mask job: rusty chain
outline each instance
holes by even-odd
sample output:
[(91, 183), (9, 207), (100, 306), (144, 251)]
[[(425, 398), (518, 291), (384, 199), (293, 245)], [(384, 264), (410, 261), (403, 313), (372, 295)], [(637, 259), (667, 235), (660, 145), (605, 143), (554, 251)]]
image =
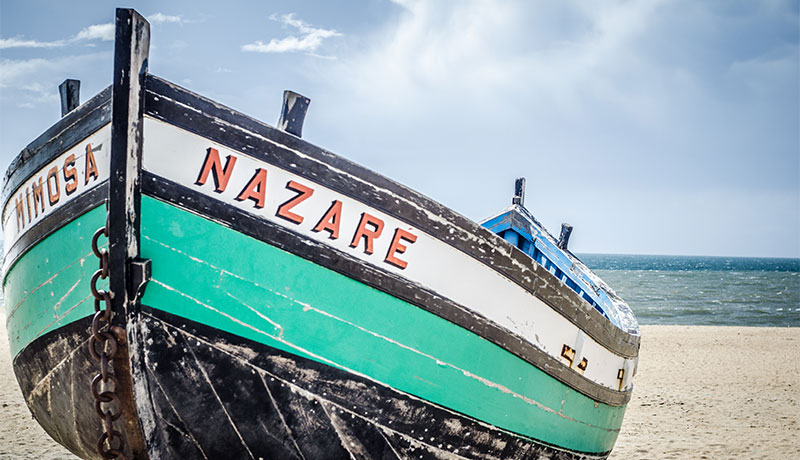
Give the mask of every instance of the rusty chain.
[(98, 238), (102, 235), (108, 238), (108, 219), (105, 226), (98, 229), (94, 234), (92, 240), (92, 251), (99, 260), (99, 269), (93, 274), (90, 284), (91, 291), (94, 298), (94, 307), (95, 313), (92, 321), (89, 348), (91, 356), (100, 363), (100, 371), (93, 379), (91, 383), (91, 392), (95, 400), (95, 410), (102, 423), (103, 431), (97, 443), (97, 451), (104, 459), (119, 459), (128, 460), (124, 453), (125, 441), (121, 432), (114, 429), (113, 422), (119, 419), (122, 414), (122, 405), (116, 393), (118, 385), (118, 381), (112, 373), (111, 362), (117, 354), (119, 345), (112, 331), (111, 321), (112, 317), (111, 300), (111, 293), (105, 290), (98, 290), (97, 285), (98, 280), (109, 278), (109, 255), (107, 249), (99, 250), (98, 245)]

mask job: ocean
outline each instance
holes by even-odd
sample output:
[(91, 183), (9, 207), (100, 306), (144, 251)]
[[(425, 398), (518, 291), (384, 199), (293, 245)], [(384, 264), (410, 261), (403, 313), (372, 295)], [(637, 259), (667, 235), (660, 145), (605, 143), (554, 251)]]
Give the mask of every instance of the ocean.
[(796, 327), (800, 326), (800, 259), (778, 258), (745, 258), (678, 256), (580, 254), (577, 256), (630, 305), (642, 325), (660, 324), (669, 325), (710, 325)]

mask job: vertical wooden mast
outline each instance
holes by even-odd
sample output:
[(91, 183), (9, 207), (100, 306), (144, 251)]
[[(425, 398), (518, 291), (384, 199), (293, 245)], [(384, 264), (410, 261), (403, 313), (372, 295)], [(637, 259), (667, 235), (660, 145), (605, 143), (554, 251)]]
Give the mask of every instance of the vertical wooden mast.
[(136, 322), (138, 289), (143, 283), (150, 265), (140, 260), (140, 192), (141, 182), (145, 80), (147, 74), (150, 36), (149, 23), (134, 9), (116, 9), (114, 65), (112, 89), (110, 166), (108, 208), (108, 229), (110, 278), (109, 285), (112, 296), (112, 307), (114, 314), (112, 331), (120, 345), (119, 358), (114, 359), (114, 372), (119, 382), (118, 392), (124, 416), (119, 420), (126, 442), (126, 455), (133, 459), (148, 459), (146, 447), (141, 430), (135, 398), (135, 376), (133, 370), (140, 358), (129, 342), (132, 326)]
[(149, 23), (138, 13), (131, 9), (116, 9), (115, 49), (112, 91), (112, 120), (109, 201), (109, 247), (111, 272), (110, 289), (113, 294), (114, 311), (123, 315), (133, 308), (133, 297), (136, 293), (131, 293), (131, 262), (139, 257), (140, 192), (145, 77), (147, 73), (150, 36)]

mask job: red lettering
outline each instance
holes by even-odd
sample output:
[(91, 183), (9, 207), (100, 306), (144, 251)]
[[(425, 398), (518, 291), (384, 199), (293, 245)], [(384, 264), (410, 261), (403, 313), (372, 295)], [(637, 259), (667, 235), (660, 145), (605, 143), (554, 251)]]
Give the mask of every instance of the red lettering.
[[(49, 203), (51, 207), (55, 205), (59, 200), (60, 198), (59, 180), (58, 177), (59, 168), (57, 166), (53, 166), (48, 172), (46, 181), (47, 185)], [(52, 178), (55, 181), (54, 186), (51, 180)]]
[(25, 223), (24, 216), (23, 200), (21, 195), (15, 200), (16, 215), (17, 227), (17, 231), (24, 227)]
[(40, 204), (42, 212), (45, 213), (45, 206), (43, 190), (43, 182), (40, 176), (38, 186), (34, 180), (32, 187), (32, 191), (34, 204), (34, 211), (36, 216), (38, 216), (38, 209), (37, 205)]
[[(358, 246), (362, 237), (365, 239), (365, 254), (373, 254), (373, 241), (379, 237), (383, 229), (384, 222), (378, 218), (371, 215), (365, 212), (362, 216), (350, 246), (354, 248)], [(367, 225), (373, 226), (373, 229), (368, 229)]]
[(253, 200), (255, 203), (254, 207), (259, 208), (263, 208), (265, 204), (266, 185), (267, 175), (267, 170), (260, 168), (258, 168), (252, 178), (242, 191), (236, 198), (237, 201), (243, 201), (249, 199)]
[(31, 221), (31, 215), (30, 200), (30, 196), (29, 192), (26, 188), (25, 190), (26, 202), (27, 209), (28, 223), (32, 222)]
[(206, 157), (201, 171), (195, 184), (198, 185), (204, 185), (206, 182), (210, 173), (214, 176), (215, 192), (221, 193), (225, 190), (232, 174), (233, 169), (236, 162), (237, 158), (231, 155), (227, 155), (225, 166), (222, 166), (218, 150), (213, 148), (208, 148)]
[(402, 239), (411, 244), (417, 240), (417, 236), (409, 232), (399, 228), (397, 228), (394, 235), (393, 239), (384, 262), (389, 263), (403, 269), (407, 268), (408, 262), (399, 259), (394, 255), (405, 253), (407, 247), (403, 244)]
[(85, 169), (85, 185), (89, 183), (90, 177), (94, 177), (96, 180), (98, 176), (98, 171), (91, 144), (87, 144), (86, 148)]
[(75, 167), (75, 155), (71, 153), (65, 160), (63, 167), (63, 174), (65, 182), (65, 190), (67, 195), (70, 195), (76, 191), (77, 187), (77, 171)]
[(281, 217), (294, 223), (299, 224), (303, 222), (304, 218), (301, 216), (292, 212), (291, 209), (312, 196), (314, 191), (311, 188), (298, 183), (292, 180), (287, 183), (286, 188), (298, 192), (298, 195), (279, 206), (277, 211), (276, 216)]
[(342, 208), (342, 202), (336, 199), (317, 224), (311, 231), (318, 232), (325, 230), (330, 233), (329, 239), (338, 239), (339, 235), (340, 224)]

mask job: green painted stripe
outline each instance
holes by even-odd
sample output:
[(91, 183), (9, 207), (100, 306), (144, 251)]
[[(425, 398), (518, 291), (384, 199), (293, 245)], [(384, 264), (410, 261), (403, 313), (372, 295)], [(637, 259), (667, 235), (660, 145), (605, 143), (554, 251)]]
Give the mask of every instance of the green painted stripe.
[[(6, 274), (3, 285), (9, 342), (12, 356), (16, 356), (22, 349), (38, 337), (42, 335), (93, 313), (94, 305), (89, 285), (91, 277), (98, 265), (97, 258), (91, 253), (91, 239), (96, 229), (104, 225), (106, 217), (105, 207), (99, 206), (70, 222), (38, 243), (16, 261)], [(108, 284), (101, 282), (100, 287)], [(101, 245), (105, 243), (101, 237)]]
[(153, 280), (148, 286), (142, 303), (274, 347), (364, 375), (398, 389), (494, 425), (557, 445), (585, 452), (604, 452), (610, 450), (616, 439), (625, 408), (599, 404), (559, 382), (523, 360), (472, 333), (426, 311), (325, 268), (176, 207), (148, 197), (142, 197), (142, 257), (153, 260)]

